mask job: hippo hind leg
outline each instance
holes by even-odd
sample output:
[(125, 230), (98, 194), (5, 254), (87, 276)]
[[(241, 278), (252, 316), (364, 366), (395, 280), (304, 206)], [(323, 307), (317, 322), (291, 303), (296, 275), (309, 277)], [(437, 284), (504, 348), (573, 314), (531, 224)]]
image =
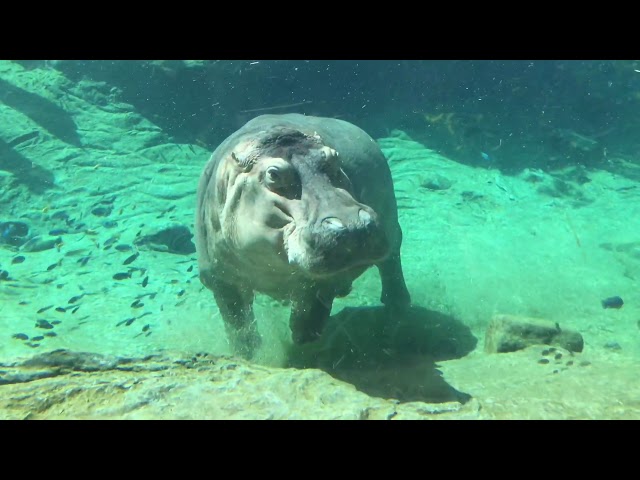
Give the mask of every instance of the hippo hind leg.
[(387, 307), (392, 308), (403, 308), (409, 306), (411, 302), (410, 295), (405, 282), (401, 262), (400, 254), (397, 252), (390, 256), (384, 261), (377, 265), (380, 273), (382, 288), (381, 302)]
[(247, 359), (251, 359), (261, 344), (261, 338), (258, 332), (252, 306), (253, 302), (253, 292), (240, 289), (236, 286), (218, 281), (212, 281), (204, 283), (213, 293), (224, 323), (227, 337), (235, 354)]

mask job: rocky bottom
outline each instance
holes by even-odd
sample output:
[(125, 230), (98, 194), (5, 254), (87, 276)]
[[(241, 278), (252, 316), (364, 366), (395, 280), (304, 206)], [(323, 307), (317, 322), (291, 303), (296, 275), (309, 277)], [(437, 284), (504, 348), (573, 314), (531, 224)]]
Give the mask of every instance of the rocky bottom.
[(464, 404), (453, 402), (434, 404), (419, 402), (400, 403), (396, 401), (370, 397), (346, 382), (341, 381), (318, 369), (282, 369), (257, 366), (232, 357), (197, 354), (191, 357), (149, 356), (142, 358), (121, 358), (64, 350), (57, 350), (33, 357), (23, 362), (0, 365), (0, 419), (394, 419), (477, 418), (479, 407), (473, 400)]
[[(329, 373), (316, 368), (272, 368), (249, 363), (233, 357), (198, 354), (191, 356), (167, 353), (139, 358), (121, 358), (64, 350), (57, 350), (35, 356), (25, 361), (0, 365), (0, 419), (395, 419), (640, 419), (640, 385), (637, 381), (638, 362), (618, 351), (575, 353), (545, 345), (535, 345), (514, 353), (490, 354), (477, 351), (458, 359), (428, 364), (429, 368), (411, 369), (408, 377), (425, 384), (426, 390), (443, 391), (441, 387), (445, 383), (465, 394), (462, 401), (433, 400), (433, 403), (382, 398), (375, 395), (391, 374), (386, 370), (377, 375), (363, 369), (364, 378), (358, 378), (357, 370)], [(442, 374), (430, 388), (427, 384), (435, 378), (430, 365), (435, 365)], [(398, 364), (396, 375), (403, 375), (403, 367)], [(378, 387), (371, 388), (375, 376)]]

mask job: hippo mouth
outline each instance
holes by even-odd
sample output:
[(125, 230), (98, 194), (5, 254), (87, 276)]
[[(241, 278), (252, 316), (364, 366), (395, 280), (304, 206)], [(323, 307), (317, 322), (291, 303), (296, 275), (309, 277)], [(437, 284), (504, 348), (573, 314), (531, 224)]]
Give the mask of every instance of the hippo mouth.
[(283, 228), (283, 245), (289, 265), (304, 271), (306, 275), (315, 278), (324, 278), (333, 276), (342, 272), (373, 265), (383, 260), (389, 255), (390, 249), (387, 239), (380, 229), (362, 228), (355, 226), (338, 232), (324, 229), (315, 229), (310, 226), (297, 227), (294, 221)]

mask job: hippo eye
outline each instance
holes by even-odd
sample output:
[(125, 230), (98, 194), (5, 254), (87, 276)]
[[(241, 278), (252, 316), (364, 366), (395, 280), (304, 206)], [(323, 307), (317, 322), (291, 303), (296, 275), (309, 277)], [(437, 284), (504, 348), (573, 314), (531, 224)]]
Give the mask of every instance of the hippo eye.
[(300, 182), (294, 170), (286, 166), (282, 168), (275, 166), (270, 166), (265, 170), (264, 179), (265, 185), (273, 192), (281, 196), (288, 198), (299, 198), (301, 193), (300, 190)]
[(266, 177), (270, 182), (275, 183), (281, 180), (281, 176), (278, 168), (276, 167), (269, 167), (266, 171)]

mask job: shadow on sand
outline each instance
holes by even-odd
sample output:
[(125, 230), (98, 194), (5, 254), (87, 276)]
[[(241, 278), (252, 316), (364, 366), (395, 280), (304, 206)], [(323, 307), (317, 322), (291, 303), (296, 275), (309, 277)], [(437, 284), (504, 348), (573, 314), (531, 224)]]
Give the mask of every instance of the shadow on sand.
[(331, 317), (319, 342), (299, 347), (294, 345), (289, 352), (289, 363), (291, 367), (321, 369), (338, 379), (352, 384), (359, 390), (372, 396), (393, 399), (403, 402), (420, 401), (430, 403), (439, 403), (453, 401), (464, 403), (470, 399), (470, 395), (458, 391), (446, 383), (435, 362), (463, 357), (474, 349), (477, 343), (469, 328), (453, 317), (419, 307), (414, 306), (401, 313), (394, 313), (382, 307), (348, 307)]

